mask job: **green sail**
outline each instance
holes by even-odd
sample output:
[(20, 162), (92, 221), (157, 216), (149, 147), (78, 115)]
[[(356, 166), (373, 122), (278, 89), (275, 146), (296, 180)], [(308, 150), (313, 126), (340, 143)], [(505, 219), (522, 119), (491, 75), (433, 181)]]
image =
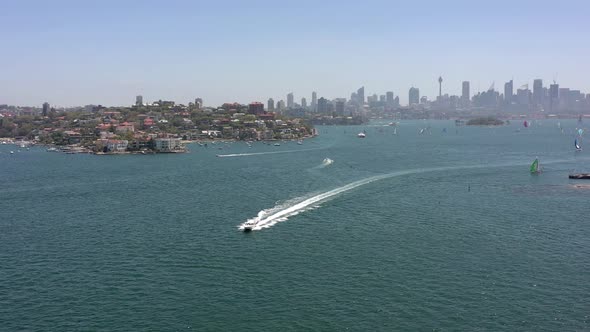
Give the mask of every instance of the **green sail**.
[(537, 173), (538, 171), (538, 159), (535, 159), (533, 163), (531, 164), (530, 171), (532, 173)]

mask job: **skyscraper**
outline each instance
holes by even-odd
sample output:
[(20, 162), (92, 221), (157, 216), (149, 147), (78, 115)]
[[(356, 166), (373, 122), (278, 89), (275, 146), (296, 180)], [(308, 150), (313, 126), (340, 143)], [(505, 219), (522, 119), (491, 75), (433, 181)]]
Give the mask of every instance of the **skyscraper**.
[(202, 98), (196, 98), (195, 101), (195, 105), (197, 109), (201, 109), (203, 105), (203, 101)]
[(468, 81), (463, 81), (462, 84), (462, 93), (461, 97), (463, 105), (466, 106), (469, 104), (470, 98), (470, 82)]
[(438, 80), (439, 84), (439, 98), (443, 97), (442, 96), (442, 84), (443, 80), (442, 76), (439, 76)]
[(417, 88), (411, 87), (409, 90), (409, 106), (417, 104), (419, 104), (420, 100), (420, 96), (419, 89)]
[(267, 110), (270, 112), (275, 110), (275, 104), (273, 99), (271, 98), (269, 98), (267, 104)]
[(312, 97), (311, 106), (313, 112), (317, 112), (317, 105), (318, 101), (317, 98), (317, 94), (314, 90), (312, 93)]
[(552, 111), (556, 108), (557, 108), (559, 100), (559, 84), (558, 84), (554, 82), (554, 83), (550, 85), (549, 93), (550, 103), (550, 111)]
[(345, 104), (346, 100), (345, 98), (338, 98), (335, 102), (335, 112), (336, 114), (341, 116), (344, 115)]
[(292, 92), (287, 95), (287, 108), (293, 108), (294, 106), (294, 96)]
[(542, 79), (535, 79), (533, 83), (533, 102), (535, 106), (538, 106), (543, 104), (544, 95), (543, 94), (543, 84)]
[(306, 98), (303, 97), (301, 100), (301, 107), (304, 109), (308, 108), (307, 107), (307, 103)]
[(513, 94), (514, 96), (513, 89), (513, 80), (509, 80), (511, 81), (505, 83), (504, 88), (504, 100), (505, 104), (511, 104), (513, 101)]
[(394, 103), (394, 93), (392, 91), (388, 91), (387, 93), (386, 91), (386, 101), (387, 105), (392, 106)]
[(48, 102), (44, 102), (42, 106), (42, 114), (43, 116), (47, 116), (50, 110), (50, 104)]
[(365, 103), (365, 91), (364, 86), (357, 90), (357, 96), (358, 102), (361, 106), (362, 105)]
[(318, 113), (320, 113), (324, 114), (328, 112), (328, 100), (322, 97), (318, 100), (318, 103), (317, 107)]
[(138, 106), (142, 106), (143, 104), (143, 97), (141, 95), (137, 95), (136, 98), (136, 100), (135, 105)]

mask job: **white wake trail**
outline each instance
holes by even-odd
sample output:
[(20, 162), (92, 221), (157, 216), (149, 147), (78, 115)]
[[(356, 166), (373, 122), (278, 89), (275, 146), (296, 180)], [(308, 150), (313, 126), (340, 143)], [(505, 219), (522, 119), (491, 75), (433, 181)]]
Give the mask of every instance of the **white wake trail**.
[(217, 157), (225, 158), (228, 157), (239, 157), (254, 156), (259, 155), (280, 154), (291, 153), (300, 152), (304, 152), (309, 151), (320, 150), (324, 148), (315, 148), (313, 149), (291, 150), (281, 151), (261, 152), (253, 153), (249, 153), (227, 154), (218, 154)]
[[(271, 227), (279, 222), (287, 220), (290, 217), (298, 214), (304, 211), (320, 207), (319, 204), (334, 198), (334, 196), (341, 194), (359, 187), (379, 180), (407, 175), (443, 171), (483, 168), (499, 167), (528, 166), (530, 162), (506, 162), (504, 163), (457, 166), (450, 166), (427, 168), (420, 168), (393, 172), (387, 174), (379, 175), (356, 181), (323, 193), (310, 197), (302, 197), (294, 199), (278, 205), (272, 208), (260, 211), (257, 216), (248, 220), (240, 225), (238, 229), (243, 230), (246, 222), (254, 221), (256, 225), (252, 230), (259, 230)], [(561, 160), (554, 160), (546, 161), (542, 164), (552, 164), (570, 161), (572, 159), (563, 159)]]
[[(371, 177), (353, 182), (343, 186), (308, 198), (301, 198), (292, 200), (276, 206), (272, 208), (260, 211), (256, 217), (247, 220), (246, 222), (254, 222), (257, 224), (252, 230), (258, 230), (271, 227), (277, 223), (286, 220), (290, 217), (295, 215), (303, 211), (315, 208), (319, 203), (324, 202), (342, 193), (349, 191), (358, 187), (364, 185), (383, 179), (406, 175), (446, 170), (485, 167), (485, 165), (477, 166), (447, 167), (416, 169), (400, 171)], [(243, 230), (245, 222), (238, 227)]]

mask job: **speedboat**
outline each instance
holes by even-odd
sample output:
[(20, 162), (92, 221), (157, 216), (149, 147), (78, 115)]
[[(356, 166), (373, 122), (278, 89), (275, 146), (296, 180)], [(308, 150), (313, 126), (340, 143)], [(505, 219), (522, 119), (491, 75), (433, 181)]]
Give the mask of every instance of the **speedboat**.
[(274, 146), (280, 146), (280, 143), (275, 143)]
[(48, 152), (58, 152), (58, 149), (54, 147), (51, 147), (46, 150)]
[(256, 221), (252, 220), (253, 221), (248, 221), (244, 224), (243, 231), (246, 232), (251, 232), (256, 225)]
[(590, 179), (590, 173), (579, 173), (577, 174), (571, 174), (568, 176), (570, 180), (571, 179)]
[(297, 142), (298, 145), (302, 145), (303, 143), (301, 140)]
[(366, 134), (362, 132), (356, 135), (358, 136), (356, 137), (361, 138), (365, 138), (366, 136)]

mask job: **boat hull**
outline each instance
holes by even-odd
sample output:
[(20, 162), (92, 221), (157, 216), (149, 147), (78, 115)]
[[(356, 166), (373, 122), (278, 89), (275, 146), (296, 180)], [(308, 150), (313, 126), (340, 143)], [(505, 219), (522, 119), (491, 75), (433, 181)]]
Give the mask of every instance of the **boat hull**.
[(570, 180), (571, 179), (586, 179), (590, 180), (590, 173), (582, 173), (578, 174), (571, 174), (568, 176)]

